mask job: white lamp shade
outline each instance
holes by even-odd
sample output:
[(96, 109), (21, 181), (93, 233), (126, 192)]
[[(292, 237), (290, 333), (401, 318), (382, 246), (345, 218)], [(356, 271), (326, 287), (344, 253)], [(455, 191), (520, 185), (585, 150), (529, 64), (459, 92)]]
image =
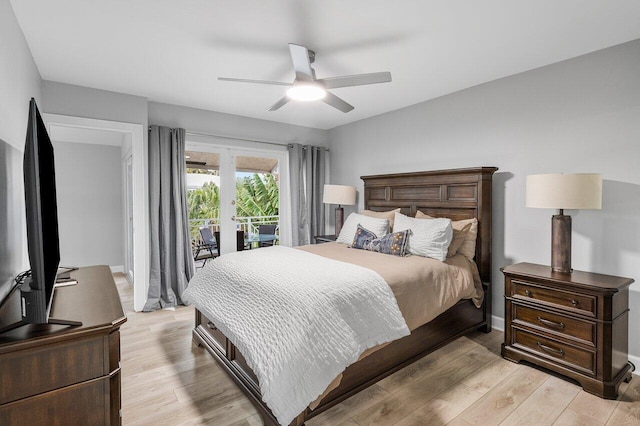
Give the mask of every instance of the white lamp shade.
[(333, 185), (325, 184), (323, 194), (323, 202), (327, 204), (348, 205), (355, 205), (356, 199), (356, 188), (352, 186), (338, 185)]
[(602, 179), (600, 174), (549, 174), (529, 175), (526, 179), (526, 207), (558, 209), (601, 209), (602, 203)]

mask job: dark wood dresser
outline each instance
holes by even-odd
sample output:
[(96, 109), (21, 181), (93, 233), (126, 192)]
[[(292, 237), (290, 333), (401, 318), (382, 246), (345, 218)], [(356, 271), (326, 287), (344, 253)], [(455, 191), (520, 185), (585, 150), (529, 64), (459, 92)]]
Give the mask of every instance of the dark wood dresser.
[(552, 272), (551, 267), (527, 263), (520, 263), (502, 268), (505, 278), (505, 340), (502, 346), (502, 357), (515, 362), (526, 361), (559, 373), (579, 382), (585, 391), (609, 399), (616, 399), (620, 382), (630, 380), (631, 374), (628, 358), (628, 314), (629, 286), (635, 280), (627, 278), (577, 271), (567, 274)]
[[(72, 424), (93, 425), (121, 425), (120, 410), (121, 405), (120, 340), (119, 329), (126, 319), (110, 269), (106, 265), (78, 269), (70, 274), (78, 281), (78, 285), (56, 288), (50, 317), (58, 319), (81, 321), (83, 325), (78, 327), (68, 327), (57, 325), (26, 325), (0, 335), (0, 425), (68, 425)], [(9, 299), (3, 306), (2, 321), (16, 313), (14, 300)], [(11, 295), (19, 304), (19, 290)]]

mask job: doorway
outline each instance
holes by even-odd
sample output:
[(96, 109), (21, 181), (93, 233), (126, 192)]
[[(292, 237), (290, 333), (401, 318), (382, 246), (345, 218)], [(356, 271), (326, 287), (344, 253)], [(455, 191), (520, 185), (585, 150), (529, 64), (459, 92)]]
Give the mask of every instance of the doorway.
[[(137, 312), (142, 310), (146, 301), (149, 283), (148, 275), (149, 267), (148, 193), (147, 156), (147, 149), (144, 139), (144, 125), (87, 118), (44, 113), (43, 118), (51, 139), (85, 143), (89, 140), (94, 140), (98, 143), (105, 144), (116, 143), (121, 146), (123, 161), (126, 153), (130, 151), (131, 163), (131, 184), (129, 188), (131, 193), (132, 222), (130, 235), (132, 239), (132, 253), (125, 253), (125, 260), (130, 259), (132, 265), (131, 270), (133, 279), (134, 297), (134, 308)], [(121, 233), (127, 233), (127, 220)], [(127, 189), (124, 184), (122, 193), (126, 194)], [(125, 167), (123, 162), (123, 176)], [(128, 244), (124, 244), (124, 250)]]

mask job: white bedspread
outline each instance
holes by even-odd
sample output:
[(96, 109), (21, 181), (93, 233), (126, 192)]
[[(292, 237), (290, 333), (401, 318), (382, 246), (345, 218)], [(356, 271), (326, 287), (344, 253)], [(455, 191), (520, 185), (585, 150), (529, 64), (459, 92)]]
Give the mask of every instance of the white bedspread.
[(409, 331), (390, 288), (379, 274), (369, 269), (282, 246), (225, 254), (209, 264), (194, 276), (183, 296), (183, 300), (191, 303), (204, 313), (233, 343), (242, 353), (258, 378), (263, 399), (281, 424), (287, 425), (326, 389), (329, 384), (348, 366), (357, 360), (366, 349), (408, 335)]

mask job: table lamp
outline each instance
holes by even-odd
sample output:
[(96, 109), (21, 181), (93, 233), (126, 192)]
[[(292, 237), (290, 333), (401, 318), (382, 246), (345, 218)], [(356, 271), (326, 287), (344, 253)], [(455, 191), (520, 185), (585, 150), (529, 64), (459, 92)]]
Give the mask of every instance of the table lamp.
[(338, 205), (335, 210), (335, 235), (338, 236), (342, 227), (344, 218), (344, 210), (341, 205), (355, 205), (356, 199), (356, 188), (352, 186), (338, 185), (333, 185), (325, 184), (323, 194), (323, 203), (328, 204), (334, 204)]
[(526, 207), (558, 209), (558, 213), (552, 217), (552, 233), (551, 264), (553, 272), (566, 273), (571, 273), (571, 216), (564, 214), (564, 209), (601, 209), (602, 199), (602, 179), (600, 174), (549, 174), (529, 175), (526, 179)]

